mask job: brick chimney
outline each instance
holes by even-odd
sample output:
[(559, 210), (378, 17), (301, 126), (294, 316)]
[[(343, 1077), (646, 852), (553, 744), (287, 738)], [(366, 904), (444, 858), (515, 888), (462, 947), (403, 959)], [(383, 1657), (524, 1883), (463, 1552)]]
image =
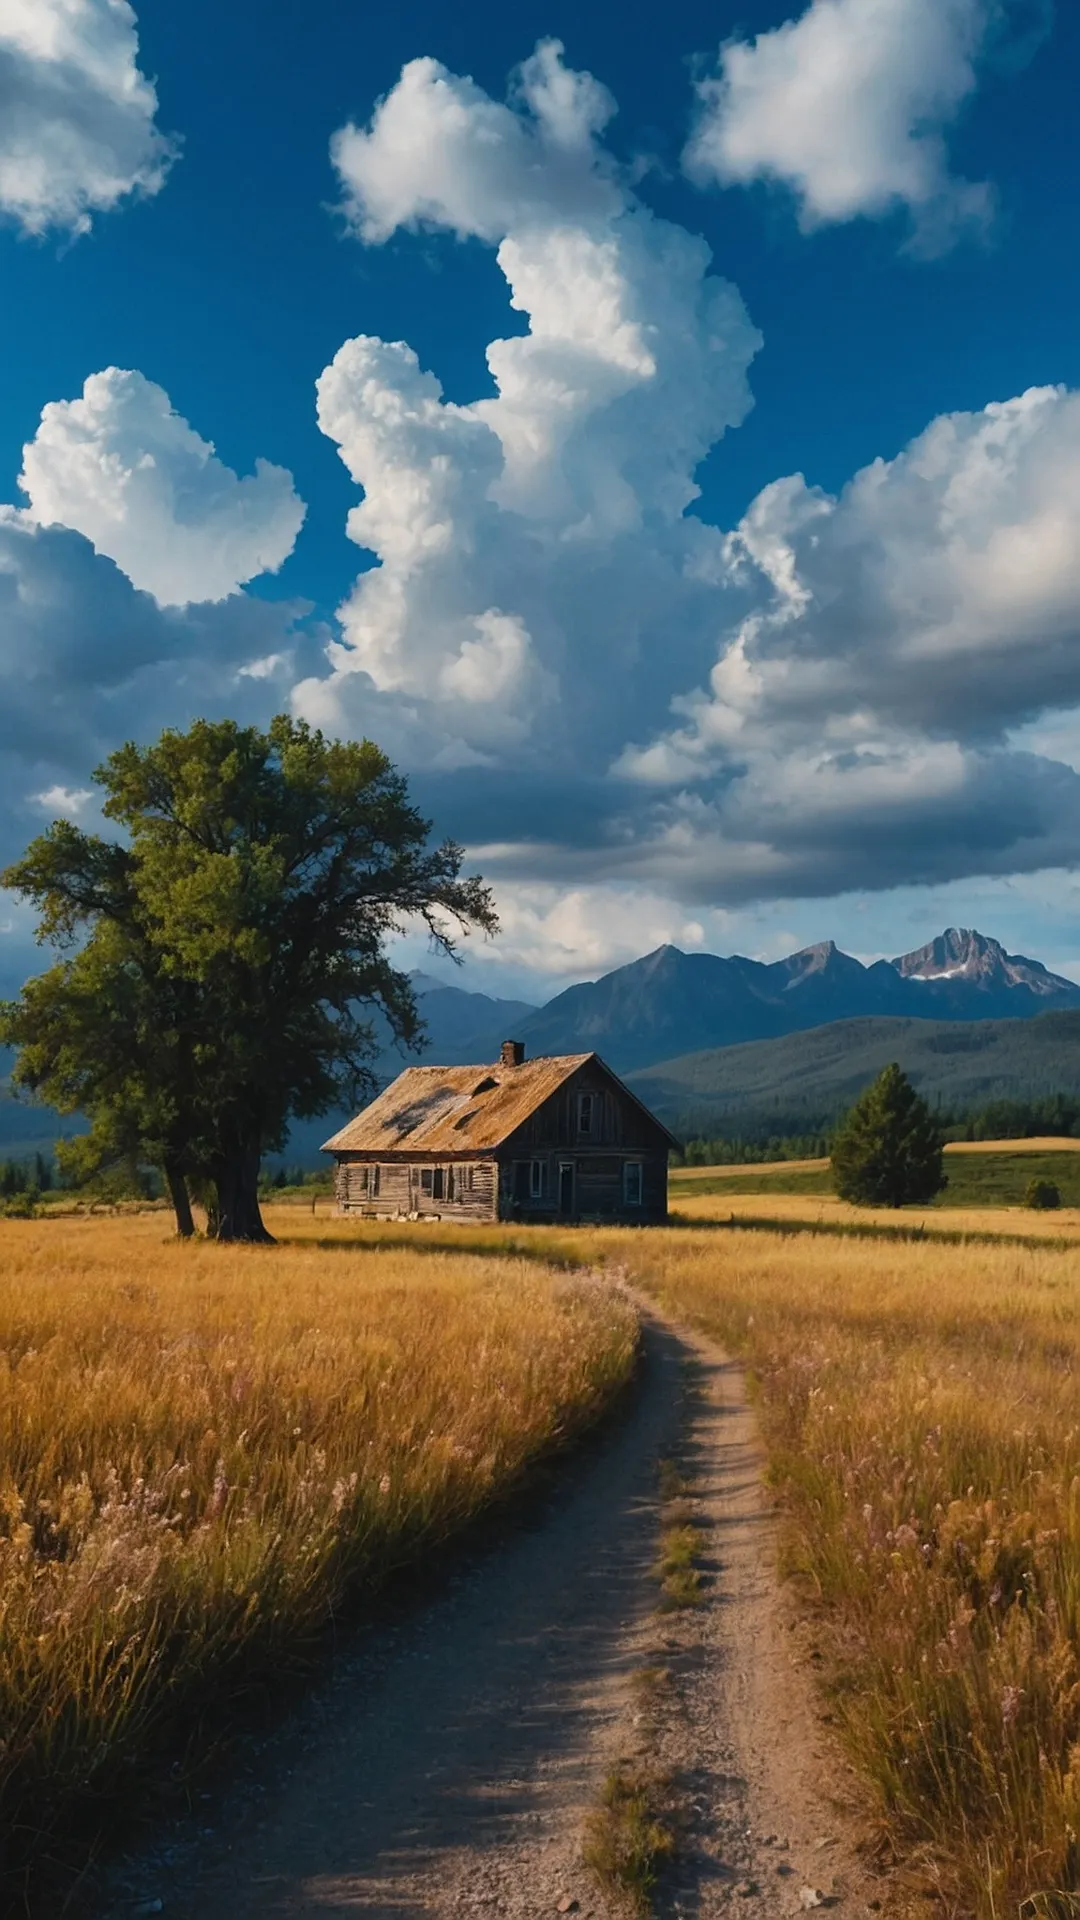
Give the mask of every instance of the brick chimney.
[(500, 1063), (503, 1067), (516, 1067), (524, 1064), (526, 1051), (524, 1044), (518, 1041), (506, 1040), (501, 1044)]

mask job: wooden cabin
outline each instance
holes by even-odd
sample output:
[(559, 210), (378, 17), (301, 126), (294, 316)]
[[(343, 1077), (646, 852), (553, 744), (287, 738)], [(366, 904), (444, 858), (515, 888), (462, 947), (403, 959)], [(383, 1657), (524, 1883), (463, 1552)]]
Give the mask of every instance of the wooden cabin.
[(340, 1212), (375, 1218), (430, 1218), (485, 1221), (657, 1223), (667, 1218), (667, 1159), (675, 1139), (595, 1053), (527, 1059), (521, 1042), (507, 1041), (494, 1065), (408, 1068), (359, 1115), (324, 1145), (336, 1161), (336, 1194)]

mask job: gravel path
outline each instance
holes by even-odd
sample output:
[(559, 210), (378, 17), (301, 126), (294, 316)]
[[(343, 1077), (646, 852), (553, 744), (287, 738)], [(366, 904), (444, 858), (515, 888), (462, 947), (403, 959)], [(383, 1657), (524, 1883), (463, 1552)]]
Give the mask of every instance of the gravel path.
[[(476, 1555), (434, 1599), (336, 1665), (331, 1677), (263, 1752), (250, 1777), (207, 1813), (207, 1828), (132, 1862), (98, 1912), (109, 1920), (160, 1911), (171, 1920), (303, 1920), (359, 1913), (385, 1920), (484, 1913), (520, 1920), (561, 1911), (606, 1918), (613, 1911), (581, 1863), (582, 1823), (614, 1761), (639, 1751), (671, 1773), (684, 1816), (678, 1859), (656, 1905), (661, 1913), (707, 1916), (738, 1911), (755, 1920), (802, 1910), (804, 1886), (860, 1914), (874, 1893), (852, 1857), (841, 1818), (816, 1783), (837, 1780), (836, 1757), (822, 1756), (807, 1683), (772, 1577), (771, 1519), (761, 1497), (760, 1461), (739, 1371), (712, 1350), (646, 1312), (645, 1361), (633, 1405), (597, 1445), (561, 1470), (555, 1489), (525, 1525)], [(694, 1476), (696, 1517), (707, 1533), (706, 1604), (688, 1613), (657, 1617), (658, 1459), (679, 1452)], [(644, 1715), (631, 1675), (658, 1662), (671, 1671), (658, 1705)]]

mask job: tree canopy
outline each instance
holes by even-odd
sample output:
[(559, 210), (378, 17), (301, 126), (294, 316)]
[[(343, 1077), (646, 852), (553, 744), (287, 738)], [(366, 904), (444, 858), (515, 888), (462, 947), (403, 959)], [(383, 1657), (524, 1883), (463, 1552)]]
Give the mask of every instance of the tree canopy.
[(263, 731), (224, 720), (166, 733), (149, 749), (127, 744), (93, 776), (105, 794), (103, 812), (125, 836), (113, 841), (57, 820), (0, 879), (37, 906), (39, 941), (71, 949), (2, 1010), (0, 1037), (20, 1049), (14, 1078), (64, 1111), (83, 1110), (92, 1120), (90, 1136), (78, 1152), (86, 1166), (138, 1156), (163, 1168), (182, 1231), (190, 1230), (189, 1187), (211, 1188), (213, 1228), (220, 1238), (266, 1239), (256, 1192), (261, 1154), (282, 1148), (290, 1119), (313, 1116), (369, 1090), (377, 1011), (400, 1043), (417, 1044), (423, 1031), (409, 979), (389, 963), (386, 938), (419, 919), (440, 950), (453, 955), (457, 935), (472, 926), (491, 932), (497, 926), (490, 893), (479, 878), (462, 878), (463, 850), (452, 841), (430, 845), (430, 824), (410, 804), (405, 780), (372, 742), (335, 742), (284, 715)]
[(929, 1109), (895, 1062), (887, 1066), (856, 1102), (833, 1138), (831, 1157), (834, 1185), (840, 1197), (858, 1204), (894, 1207), (929, 1201), (948, 1184), (943, 1168), (942, 1138)]

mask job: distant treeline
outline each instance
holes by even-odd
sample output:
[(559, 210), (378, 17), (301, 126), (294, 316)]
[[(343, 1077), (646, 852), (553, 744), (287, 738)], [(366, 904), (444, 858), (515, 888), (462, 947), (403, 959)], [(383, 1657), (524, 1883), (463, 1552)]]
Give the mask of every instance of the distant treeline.
[[(934, 1115), (946, 1142), (1028, 1138), (1044, 1136), (1080, 1137), (1080, 1096), (1058, 1092), (1030, 1100), (999, 1098), (968, 1112), (949, 1109), (938, 1103)], [(753, 1165), (797, 1159), (822, 1158), (829, 1156), (832, 1131), (842, 1116), (838, 1113), (812, 1131), (793, 1129), (788, 1132), (743, 1127), (728, 1134), (696, 1131), (692, 1124), (674, 1130), (685, 1141), (682, 1153), (673, 1157), (675, 1165)]]
[(7, 1159), (0, 1163), (0, 1199), (5, 1200), (51, 1190), (55, 1183), (55, 1173), (51, 1160), (37, 1151), (31, 1158), (23, 1160)]
[(275, 1168), (264, 1167), (260, 1173), (259, 1192), (262, 1197), (271, 1197), (276, 1193), (306, 1188), (331, 1188), (333, 1181), (333, 1169), (326, 1165), (311, 1169), (298, 1165), (293, 1167), (283, 1164)]
[(1080, 1096), (1056, 1093), (1035, 1100), (998, 1099), (968, 1115), (937, 1116), (947, 1139), (975, 1141), (983, 1139), (1036, 1137), (1041, 1135), (1080, 1137)]

